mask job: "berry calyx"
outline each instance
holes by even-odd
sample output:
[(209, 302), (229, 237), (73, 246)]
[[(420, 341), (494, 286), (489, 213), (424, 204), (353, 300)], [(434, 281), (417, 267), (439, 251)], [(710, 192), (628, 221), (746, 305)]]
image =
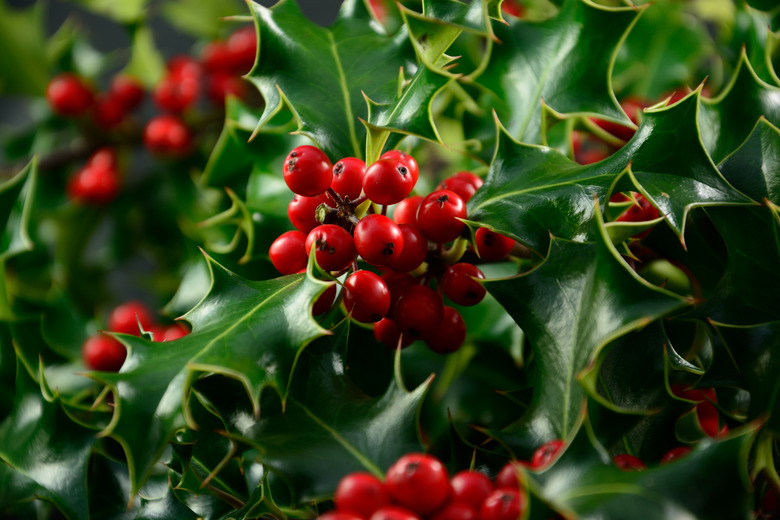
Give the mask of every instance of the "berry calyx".
[(515, 244), (514, 240), (501, 234), (492, 231), (481, 226), (475, 233), (475, 244), (478, 255), (482, 260), (490, 262), (503, 260), (510, 254)]
[(438, 243), (450, 242), (460, 236), (466, 226), (460, 219), (465, 219), (467, 215), (467, 210), (462, 198), (452, 191), (446, 190), (437, 190), (426, 196), (422, 201), (419, 207), (417, 216), (418, 224), (422, 232), (428, 239)]
[(107, 372), (118, 372), (121, 368), (125, 360), (127, 354), (124, 345), (114, 338), (104, 334), (96, 334), (89, 337), (82, 346), (82, 359), (86, 367), (91, 370)]
[(361, 270), (355, 272), (348, 277), (344, 283), (344, 304), (347, 311), (355, 321), (363, 323), (372, 323), (380, 321), (386, 314), (390, 306), (390, 293), (384, 281), (377, 275), (371, 271)]
[(320, 268), (326, 271), (340, 271), (346, 268), (354, 261), (357, 254), (353, 238), (344, 228), (333, 224), (325, 224), (317, 227), (308, 234), (305, 243), (307, 256), (313, 247), (315, 251), (315, 259)]
[(416, 453), (404, 455), (388, 469), (386, 476), (386, 487), (392, 499), (399, 504), (422, 516), (430, 515), (443, 506), (447, 500), (450, 492), (449, 480), (447, 470), (439, 460), (429, 455)]
[(283, 167), (283, 177), (290, 190), (299, 195), (310, 197), (318, 196), (327, 191), (332, 181), (332, 165), (326, 154), (318, 148), (310, 145), (302, 145), (292, 150), (285, 160)]
[(46, 90), (46, 97), (49, 104), (53, 111), (59, 115), (67, 117), (77, 117), (86, 113), (93, 103), (93, 95), (92, 91), (86, 84), (83, 79), (72, 73), (66, 72), (54, 77), (49, 83)]
[(486, 292), (486, 288), (476, 280), (485, 278), (481, 270), (476, 266), (470, 263), (465, 262), (461, 262), (452, 265), (447, 268), (442, 278), (442, 289), (445, 295), (456, 304), (466, 306), (471, 306), (475, 305), (484, 299)]
[(416, 185), (419, 175), (419, 168), (417, 162), (412, 156), (401, 150), (391, 150), (384, 153), (379, 158), (383, 160), (387, 159), (399, 162), (406, 166), (413, 179), (413, 185)]
[(305, 247), (307, 235), (302, 232), (297, 230), (285, 232), (276, 239), (269, 248), (269, 257), (274, 267), (283, 275), (287, 275), (296, 273), (306, 268), (308, 261), (308, 256)]
[(148, 330), (155, 324), (155, 319), (152, 313), (145, 304), (139, 301), (132, 300), (124, 303), (114, 308), (108, 318), (108, 326), (111, 331), (116, 332), (140, 336), (139, 324), (143, 330)]
[(390, 498), (383, 482), (370, 473), (364, 472), (354, 472), (341, 479), (336, 489), (333, 500), (337, 510), (352, 512), (363, 518), (369, 518), (378, 509), (390, 504)]
[(384, 266), (398, 259), (404, 248), (404, 235), (399, 227), (388, 217), (378, 214), (369, 214), (360, 219), (354, 230), (354, 241), (358, 254), (368, 263), (375, 266)]
[(415, 181), (406, 164), (398, 160), (388, 159), (380, 159), (367, 168), (363, 178), (363, 191), (368, 198), (375, 203), (385, 205), (396, 204), (405, 198), (413, 189)]

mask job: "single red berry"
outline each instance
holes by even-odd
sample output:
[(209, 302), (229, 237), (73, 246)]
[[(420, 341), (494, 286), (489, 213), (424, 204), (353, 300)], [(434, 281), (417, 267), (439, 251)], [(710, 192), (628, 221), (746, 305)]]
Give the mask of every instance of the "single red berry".
[(166, 327), (160, 324), (154, 324), (148, 329), (143, 330), (146, 333), (151, 333), (152, 341), (159, 342), (163, 342), (165, 335), (166, 331)]
[(101, 94), (96, 97), (92, 106), (92, 117), (98, 127), (104, 130), (109, 130), (117, 126), (122, 123), (126, 115), (126, 110), (122, 103), (110, 94)]
[(242, 78), (228, 73), (220, 72), (222, 73), (215, 73), (208, 77), (206, 92), (208, 99), (215, 105), (219, 107), (223, 106), (226, 98), (230, 95), (243, 99), (247, 97), (248, 85)]
[(386, 314), (390, 305), (390, 293), (384, 281), (377, 275), (371, 271), (361, 270), (351, 274), (344, 283), (344, 304), (347, 311), (355, 321), (363, 323), (372, 323), (380, 321)]
[(502, 260), (507, 257), (515, 246), (515, 241), (511, 238), (495, 232), (481, 226), (475, 233), (475, 244), (477, 252), (482, 260), (490, 262)]
[(451, 241), (459, 237), (467, 225), (460, 220), (466, 218), (467, 214), (466, 206), (461, 197), (449, 190), (437, 190), (425, 197), (419, 206), (417, 218), (420, 229), (428, 239), (438, 243), (443, 243)]
[(318, 516), (318, 520), (367, 520), (360, 516), (348, 511), (330, 511), (325, 513)]
[(680, 446), (670, 450), (662, 457), (660, 461), (660, 465), (665, 465), (684, 457), (688, 455), (692, 450), (689, 446)]
[(193, 137), (190, 130), (184, 122), (178, 117), (174, 115), (160, 115), (150, 120), (145, 127), (143, 138), (146, 147), (152, 154), (175, 157), (181, 157), (186, 155), (191, 151)]
[(525, 13), (525, 6), (518, 0), (503, 0), (505, 1), (501, 4), (501, 8), (504, 13), (517, 17), (522, 17)]
[(406, 166), (413, 179), (412, 185), (416, 185), (419, 175), (419, 169), (418, 164), (412, 156), (400, 150), (391, 150), (380, 155), (380, 159), (388, 159), (400, 162)]
[(391, 298), (391, 305), (387, 315), (388, 318), (393, 316), (395, 306), (398, 300), (407, 289), (418, 284), (418, 281), (412, 274), (392, 271), (384, 271), (381, 276), (385, 282), (390, 292)]
[(518, 520), (524, 515), (527, 508), (527, 497), (522, 490), (502, 488), (496, 490), (488, 496), (482, 505), (479, 514), (480, 520)]
[(523, 468), (528, 467), (527, 463), (523, 461), (509, 461), (500, 471), (496, 477), (496, 488), (520, 489), (523, 487), (524, 473)]
[(322, 204), (336, 208), (336, 203), (327, 192), (314, 197), (306, 197), (299, 195), (294, 195), (288, 206), (287, 212), (290, 222), (299, 230), (305, 233), (309, 233), (313, 229), (321, 224), (316, 217), (317, 208)]
[(325, 271), (340, 271), (348, 267), (356, 258), (356, 251), (353, 237), (342, 227), (332, 224), (324, 224), (313, 229), (307, 236), (305, 244), (307, 255), (314, 246), (316, 263)]
[(407, 197), (414, 187), (414, 180), (408, 167), (401, 161), (389, 159), (380, 159), (367, 168), (363, 178), (363, 191), (368, 198), (375, 203), (383, 205), (395, 204)]
[(493, 484), (488, 476), (478, 471), (471, 471), (465, 470), (457, 473), (452, 477), (451, 482), (452, 493), (451, 498), (451, 502), (459, 502), (467, 504), (472, 507), (475, 511), (478, 511), (485, 499), (493, 492), (494, 488)]
[(483, 179), (477, 175), (469, 171), (459, 171), (453, 176), (459, 179), (463, 179), (469, 182), (475, 189), (479, 189), (484, 183)]
[(87, 167), (101, 169), (116, 169), (118, 164), (116, 151), (110, 147), (104, 147), (99, 149), (91, 155), (87, 162)]
[[(637, 97), (628, 97), (620, 102), (621, 107), (628, 117), (635, 125), (639, 124), (641, 115), (644, 108), (651, 105), (650, 101)], [(635, 129), (629, 126), (623, 124), (596, 118), (591, 118), (597, 125), (613, 135), (624, 141), (629, 141), (635, 133)]]
[(231, 57), (231, 61), (234, 72), (240, 74), (244, 74), (250, 71), (254, 64), (257, 52), (257, 37), (254, 26), (249, 26), (234, 31), (228, 38), (226, 44), (227, 49)]
[(366, 169), (366, 165), (363, 160), (353, 157), (348, 157), (340, 160), (333, 165), (333, 178), (331, 186), (339, 195), (353, 201), (360, 197), (363, 187), (363, 179)]
[(431, 520), (477, 520), (477, 509), (466, 503), (455, 501), (450, 501), (439, 511), (431, 517)]
[(446, 469), (440, 461), (433, 456), (417, 453), (413, 453), (402, 456), (387, 470), (386, 479), (386, 487), (393, 501), (422, 516), (430, 515), (440, 509), (446, 502), (450, 493), (449, 477)]
[(386, 265), (392, 270), (400, 272), (411, 272), (421, 265), (425, 261), (428, 251), (428, 243), (426, 238), (417, 227), (406, 224), (403, 224), (398, 226), (403, 236), (403, 248), (400, 254), (396, 258), (390, 259)]
[(333, 174), (331, 162), (325, 153), (318, 148), (308, 145), (302, 145), (291, 151), (285, 160), (283, 167), (283, 176), (288, 187), (296, 194), (309, 197), (317, 196), (327, 191), (331, 184)]
[(329, 286), (325, 291), (318, 296), (313, 305), (312, 310), (312, 316), (319, 316), (325, 313), (332, 307), (336, 297), (337, 291), (336, 284), (334, 283)]
[(421, 520), (419, 516), (413, 512), (405, 508), (394, 505), (387, 505), (374, 512), (369, 520)]
[(154, 102), (161, 110), (179, 113), (187, 109), (193, 105), (197, 99), (200, 93), (200, 82), (198, 77), (190, 76), (186, 75), (182, 76), (167, 74), (155, 87), (152, 94)]
[(340, 480), (335, 492), (333, 500), (338, 511), (347, 511), (352, 512), (365, 519), (369, 518), (377, 509), (390, 504), (390, 498), (383, 482), (373, 475), (366, 472), (355, 472), (347, 475)]
[(112, 96), (115, 99), (123, 106), (126, 111), (130, 111), (135, 109), (142, 103), (145, 92), (141, 84), (131, 77), (126, 75), (117, 75), (112, 80), (110, 85), (109, 92)]
[(613, 457), (613, 462), (620, 470), (625, 471), (638, 471), (646, 469), (646, 465), (637, 457), (633, 455), (627, 454), (618, 454)]
[(422, 195), (414, 195), (403, 199), (395, 205), (393, 213), (393, 219), (398, 225), (407, 224), (418, 228), (417, 215), (419, 206), (423, 199)]
[(643, 195), (637, 193), (633, 195), (633, 199), (634, 203), (623, 213), (617, 217), (616, 221), (633, 222), (640, 222), (657, 219), (660, 215), (658, 209), (653, 206)]
[(441, 322), (444, 313), (443, 304), (441, 296), (429, 287), (421, 285), (414, 285), (402, 293), (395, 306), (393, 316), (399, 328), (404, 334), (408, 334), (411, 339), (418, 339), (433, 333)]
[(484, 275), (478, 267), (470, 263), (461, 262), (452, 265), (447, 268), (443, 276), (441, 285), (444, 293), (448, 298), (458, 305), (469, 306), (475, 305), (484, 299), (486, 292), (486, 288), (476, 280), (484, 279)]
[(76, 201), (99, 206), (107, 204), (116, 198), (119, 192), (120, 183), (119, 176), (115, 169), (88, 165), (77, 172), (68, 180), (67, 192), (70, 199)]
[(573, 157), (578, 164), (585, 165), (595, 163), (605, 159), (611, 155), (612, 151), (608, 145), (601, 140), (596, 138), (591, 134), (578, 131), (573, 131), (571, 135)]
[(560, 439), (555, 439), (544, 444), (537, 449), (533, 454), (530, 463), (532, 469), (539, 470), (548, 467), (555, 459), (564, 447), (566, 443)]
[(180, 323), (176, 323), (169, 326), (165, 328), (162, 337), (162, 341), (166, 342), (175, 340), (187, 336), (190, 332), (188, 327)]
[[(396, 324), (392, 319), (386, 317), (373, 324), (374, 336), (377, 341), (382, 343), (389, 348), (394, 349), (398, 348), (399, 339), (401, 339), (401, 333)], [(405, 348), (411, 344), (413, 340), (404, 335), (399, 348)]]
[(207, 73), (212, 74), (220, 72), (233, 74), (231, 59), (233, 57), (229, 50), (226, 42), (221, 40), (214, 40), (203, 46), (200, 57), (200, 63)]
[(202, 70), (200, 64), (192, 57), (188, 55), (177, 55), (170, 59), (166, 65), (169, 77), (179, 78), (180, 79), (190, 79), (188, 78), (200, 79), (202, 75)]
[(68, 117), (76, 117), (84, 114), (91, 106), (93, 102), (93, 95), (92, 91), (86, 84), (83, 79), (72, 73), (66, 72), (54, 77), (49, 83), (47, 87), (46, 94), (47, 101), (54, 112), (60, 115)]
[(370, 214), (363, 217), (356, 225), (353, 233), (355, 246), (359, 255), (368, 263), (375, 266), (385, 266), (398, 259), (404, 249), (404, 236), (400, 228), (388, 217), (378, 214)]
[(305, 269), (308, 263), (308, 256), (305, 247), (305, 243), (307, 236), (302, 231), (295, 230), (285, 232), (276, 239), (269, 248), (269, 256), (272, 263), (277, 270), (283, 275), (288, 275), (299, 272), (300, 270)]
[(107, 372), (118, 372), (121, 368), (125, 360), (127, 354), (124, 345), (114, 338), (104, 334), (96, 334), (89, 337), (82, 346), (82, 359), (86, 367), (91, 370)]
[(426, 344), (430, 350), (439, 354), (446, 354), (455, 352), (461, 348), (466, 336), (466, 325), (462, 317), (458, 311), (452, 307), (448, 306), (444, 306), (442, 319), (437, 328), (432, 332), (427, 334), (424, 339)]
[(114, 308), (108, 318), (108, 326), (111, 331), (116, 332), (140, 336), (139, 326), (145, 330), (150, 330), (155, 323), (155, 319), (153, 314), (145, 304), (139, 301), (131, 300), (120, 305)]

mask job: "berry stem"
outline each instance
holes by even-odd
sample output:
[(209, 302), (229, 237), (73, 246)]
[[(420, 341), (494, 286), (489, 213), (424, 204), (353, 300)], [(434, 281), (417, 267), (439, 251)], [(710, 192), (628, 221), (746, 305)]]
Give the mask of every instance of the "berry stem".
[(346, 204), (345, 203), (341, 196), (331, 187), (329, 187), (327, 191), (327, 192), (334, 200), (337, 204), (338, 206), (342, 206)]
[(450, 248), (444, 251), (443, 250), (442, 259), (448, 264), (453, 264), (458, 262), (466, 251), (467, 250), (468, 242), (465, 238), (459, 237), (461, 238), (456, 239)]

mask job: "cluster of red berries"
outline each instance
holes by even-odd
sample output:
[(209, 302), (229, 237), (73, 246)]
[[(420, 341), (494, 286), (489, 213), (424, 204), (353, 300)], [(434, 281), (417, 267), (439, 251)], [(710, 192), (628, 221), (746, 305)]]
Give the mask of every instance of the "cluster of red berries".
[(419, 520), (425, 518), (435, 520), (516, 520), (522, 517), (528, 506), (527, 495), (520, 483), (519, 473), (511, 465), (499, 474), (494, 482), (484, 473), (477, 471), (460, 471), (450, 478), (447, 470), (437, 458), (424, 454), (411, 453), (402, 457), (389, 468), (383, 481), (369, 473), (358, 472), (347, 475), (339, 483), (334, 496), (335, 509), (320, 516), (322, 520)]
[[(163, 342), (176, 340), (189, 334), (189, 329), (181, 323), (163, 324), (158, 322), (156, 318), (146, 305), (141, 302), (132, 300), (122, 304), (114, 308), (108, 318), (108, 331), (141, 336), (141, 330), (151, 333), (155, 341)], [(82, 359), (86, 367), (91, 370), (110, 372), (116, 372), (120, 370), (126, 358), (126, 350), (123, 344), (113, 337), (102, 333), (97, 333), (87, 338), (82, 347)]]
[[(467, 217), (466, 203), (483, 182), (471, 172), (460, 172), (443, 181), (435, 190), (426, 196), (412, 195), (419, 173), (418, 165), (410, 155), (398, 150), (388, 151), (369, 167), (359, 158), (346, 157), (333, 164), (323, 150), (306, 145), (290, 151), (283, 166), (284, 180), (295, 194), (288, 207), (288, 217), (297, 230), (285, 232), (274, 241), (269, 250), (270, 261), (281, 274), (292, 274), (305, 270), (311, 251), (319, 268), (338, 276), (351, 272), (344, 282), (343, 303), (351, 318), (361, 323), (372, 323), (378, 340), (393, 348), (422, 338), (434, 352), (445, 353), (456, 351), (465, 340), (466, 328), (463, 318), (454, 307), (446, 305), (442, 294), (456, 305), (466, 306), (478, 304), (487, 293), (479, 281), (485, 276), (475, 264), (459, 261), (459, 255), (447, 256), (448, 250), (457, 252), (456, 245), (446, 251), (444, 244), (461, 240), (467, 228), (463, 220)], [(507, 257), (515, 244), (514, 240), (481, 228), (476, 234), (476, 251), (483, 261), (496, 261)], [(334, 285), (315, 305), (315, 315), (328, 309), (333, 303), (336, 293)], [(381, 273), (357, 267), (358, 257)], [(388, 206), (395, 206), (391, 218), (387, 216)], [(367, 204), (368, 210), (358, 219)]]
[(67, 191), (70, 198), (75, 201), (95, 205), (103, 205), (113, 200), (119, 192), (120, 182), (120, 174), (118, 168), (116, 152), (112, 148), (104, 147), (93, 153), (84, 166), (68, 179)]

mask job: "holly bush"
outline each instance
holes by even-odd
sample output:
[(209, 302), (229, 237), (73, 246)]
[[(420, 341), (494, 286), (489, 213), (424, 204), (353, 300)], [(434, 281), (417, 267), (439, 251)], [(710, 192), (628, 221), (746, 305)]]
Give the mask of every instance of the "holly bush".
[[(294, 0), (282, 0), (272, 7), (196, 0), (106, 2), (78, 0), (75, 6), (127, 40), (127, 49), (101, 51), (75, 18), (47, 29), (41, 2), (23, 10), (0, 3), (0, 86), (5, 106), (25, 116), (3, 129), (0, 211), (0, 517), (15, 519), (194, 519), (313, 518), (334, 509), (333, 494), (343, 477), (364, 471), (379, 479), (406, 454), (426, 453), (442, 461), (449, 475), (472, 468), (492, 478), (515, 460), (515, 484), (526, 502), (521, 518), (778, 519), (778, 393), (780, 389), (780, 84), (780, 8), (773, 0), (472, 0), (344, 1), (334, 24), (322, 28), (303, 15)], [(299, 156), (293, 150), (314, 150), (334, 164), (351, 156), (370, 166), (394, 149), (387, 171), (407, 175), (412, 156), (420, 176), (400, 197), (438, 193), (425, 209), (403, 199), (384, 200), (387, 184), (363, 195), (318, 201), (305, 213), (357, 242), (397, 228), (388, 215), (424, 229), (421, 258), (404, 278), (438, 305), (438, 315), (406, 297), (372, 249), (327, 272), (318, 253), (333, 247), (320, 231), (310, 257), (287, 212), (293, 194), (284, 180)], [(164, 33), (181, 34), (190, 52), (175, 56), (155, 44)], [(290, 231), (295, 253), (268, 253), (279, 237)], [(395, 312), (396, 328), (383, 336), (372, 322)], [(455, 200), (466, 199), (465, 212), (435, 213)], [(484, 243), (507, 242), (508, 250), (493, 256)], [(454, 229), (454, 236), (437, 235), (429, 226)], [(376, 310), (389, 289), (392, 306)], [(476, 306), (465, 296), (487, 291)]]

